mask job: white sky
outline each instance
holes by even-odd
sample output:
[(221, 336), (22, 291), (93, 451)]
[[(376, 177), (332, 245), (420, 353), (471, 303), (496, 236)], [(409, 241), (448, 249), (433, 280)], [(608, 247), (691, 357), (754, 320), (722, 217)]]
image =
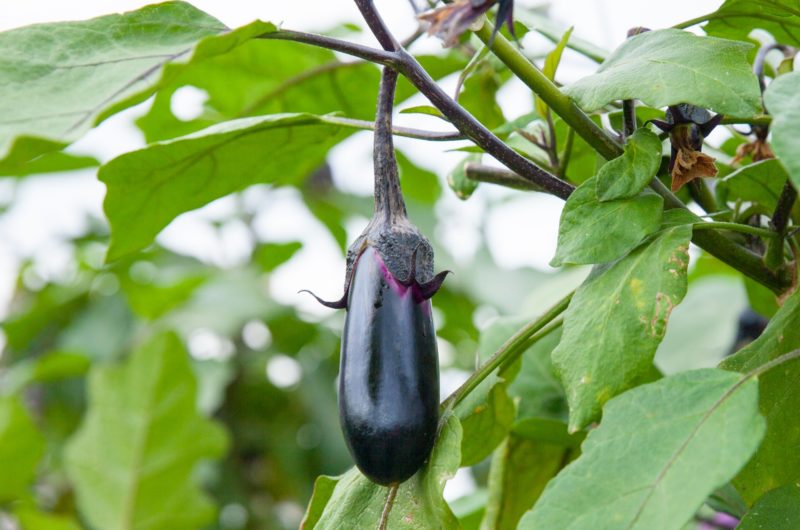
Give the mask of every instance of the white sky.
[[(40, 274), (46, 277), (62, 274), (71, 257), (66, 246), (59, 243), (64, 237), (82, 232), (86, 211), (100, 216), (104, 189), (89, 171), (56, 178), (49, 176), (24, 179), (17, 187), (0, 180), (0, 202), (14, 196), (13, 208), (0, 219), (0, 318), (4, 315), (20, 259), (35, 258)], [(490, 240), (490, 248), (500, 264), (510, 267), (528, 265), (545, 269), (554, 252), (561, 201), (548, 196), (514, 193), (484, 185), (469, 202), (458, 201), (446, 190), (447, 199), (441, 203), (437, 214), (448, 219), (442, 234), (445, 246), (458, 258), (468, 258), (482, 230)], [(249, 201), (269, 201), (270, 207), (257, 218), (256, 231), (264, 239), (305, 241), (306, 246), (289, 267), (278, 271), (272, 284), (275, 297), (284, 302), (300, 304), (306, 311), (319, 312), (310, 299), (296, 297), (299, 288), (309, 288), (328, 298), (339, 296), (343, 261), (331, 239), (289, 189), (273, 194), (257, 189), (246, 194)], [(720, 0), (673, 0), (669, 2), (645, 2), (634, 0), (557, 0), (551, 10), (556, 20), (575, 27), (575, 34), (611, 50), (623, 40), (627, 29), (634, 26), (663, 27), (715, 10)], [(261, 18), (298, 30), (321, 30), (343, 22), (360, 22), (359, 14), (351, 0), (191, 0), (193, 4), (233, 27)], [(248, 236), (243, 227), (231, 222), (219, 235), (207, 221), (223, 217), (232, 209), (231, 199), (222, 199), (196, 212), (182, 215), (160, 235), (159, 241), (173, 249), (225, 266), (239, 262), (247, 256)], [(132, 0), (0, 0), (0, 31), (34, 23), (86, 18), (138, 8), (151, 2)], [(145, 111), (147, 103), (111, 118), (72, 147), (74, 151), (91, 153), (104, 160), (142, 145), (142, 139), (131, 120)], [(369, 195), (371, 189), (370, 134), (361, 132), (330, 152), (337, 183), (347, 190)], [(444, 152), (447, 146), (399, 138), (396, 145), (422, 166), (444, 175), (462, 156)], [(376, 4), (397, 35), (407, 35), (415, 26), (406, 0), (376, 0)], [(526, 88), (514, 82), (501, 91), (500, 101), (510, 118), (530, 110), (530, 96)], [(580, 58), (566, 54), (558, 78), (568, 82), (591, 72), (591, 66)], [(173, 101), (174, 110), (191, 114), (203, 102), (188, 91)], [(398, 117), (398, 124), (431, 127), (442, 126), (437, 120), (405, 115)], [(512, 201), (485, 217), (487, 203), (513, 196)], [(435, 50), (441, 45), (434, 39), (424, 39), (417, 44), (417, 50)], [(546, 50), (549, 44), (543, 39), (526, 42), (526, 50)], [(519, 227), (525, 227), (527, 245), (520, 245), (514, 236)], [(356, 222), (348, 228), (354, 237), (362, 226)], [(422, 97), (415, 97), (407, 106), (426, 103)], [(541, 2), (517, 0), (520, 5), (536, 5)], [(371, 44), (371, 36), (365, 32), (360, 39)], [(451, 92), (454, 79), (442, 83)]]

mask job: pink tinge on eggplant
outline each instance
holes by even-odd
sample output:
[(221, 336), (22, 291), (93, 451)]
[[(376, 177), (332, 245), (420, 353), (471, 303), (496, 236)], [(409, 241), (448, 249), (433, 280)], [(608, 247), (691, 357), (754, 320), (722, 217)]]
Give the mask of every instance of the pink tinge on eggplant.
[[(399, 296), (405, 296), (409, 291), (413, 295), (415, 302), (419, 304), (429, 300), (440, 288), (445, 278), (451, 271), (443, 271), (436, 275), (431, 281), (421, 284), (417, 281), (413, 261), (412, 262), (411, 273), (406, 281), (400, 281), (391, 273), (378, 252), (369, 247), (362, 255), (366, 254), (370, 250), (372, 250), (371, 254), (378, 263), (385, 280), (392, 290)], [(411, 260), (417, 259), (414, 253)]]

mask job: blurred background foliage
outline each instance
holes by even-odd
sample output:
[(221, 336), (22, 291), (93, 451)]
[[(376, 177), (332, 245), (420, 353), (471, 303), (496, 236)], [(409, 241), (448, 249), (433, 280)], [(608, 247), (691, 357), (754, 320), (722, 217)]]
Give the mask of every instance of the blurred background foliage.
[[(308, 156), (319, 158), (316, 170), (284, 186), (257, 185), (237, 194), (234, 208), (216, 219), (212, 228), (221, 239), (230, 225), (246, 228), (248, 260), (224, 266), (184, 255), (161, 244), (109, 265), (104, 262), (109, 236), (105, 218), (87, 218), (82, 234), (62, 241), (70, 260), (57, 275), (43, 275), (33, 260), (21, 264), (2, 329), (6, 341), (0, 359), (0, 512), (0, 529), (64, 530), (82, 527), (78, 509), (98, 521), (101, 500), (77, 498), (67, 468), (80, 465), (68, 456), (79, 432), (83, 443), (126, 447), (126, 434), (99, 415), (99, 430), (81, 430), (92, 402), (108, 399), (100, 382), (137, 377), (134, 363), (157, 341), (176, 333), (178, 353), (190, 361), (191, 372), (151, 373), (167, 397), (171, 387), (197, 381), (193, 397), (197, 413), (225, 429), (217, 447), (197, 457), (220, 456), (194, 468), (195, 476), (218, 509), (207, 529), (296, 529), (318, 474), (338, 475), (352, 466), (337, 423), (336, 385), (342, 312), (311, 312), (276, 300), (272, 288), (276, 271), (292, 266), (303, 242), (264, 239), (254, 227), (255, 219), (287, 190), (302, 202), (343, 252), (352, 234), (349, 228), (370, 216), (372, 198), (338, 188), (323, 152), (310, 145)], [(373, 119), (379, 69), (372, 65), (337, 59), (333, 53), (288, 42), (253, 40), (229, 53), (183, 68), (146, 104), (147, 110), (136, 122), (148, 142), (172, 138), (233, 118), (283, 112), (342, 113), (349, 118)], [(470, 259), (454, 257), (442, 241), (449, 220), (441, 205), (455, 196), (447, 186), (447, 175), (433, 173), (400, 152), (401, 177), (411, 219), (433, 240), (439, 268), (456, 271), (433, 300), (440, 351), (443, 392), (452, 391), (483, 355), (487, 356), (520, 326), (580, 283), (589, 270), (579, 267), (545, 272), (528, 267), (507, 270), (496, 263), (486, 230), (480, 230)], [(655, 362), (666, 374), (716, 364), (734, 344), (739, 316), (748, 303), (768, 316), (775, 302), (731, 268), (695, 250), (687, 300), (677, 308)], [(535, 444), (525, 434), (542, 426), (526, 419), (562, 421), (566, 414), (560, 388), (549, 366), (549, 352), (558, 340), (555, 336), (526, 353), (517, 379), (507, 388), (514, 431), (498, 451), (500, 463), (491, 469), (497, 477), (526, 463), (503, 460), (515, 445)], [(498, 62), (485, 59), (465, 82), (459, 101), (491, 128), (540, 130), (544, 123), (538, 116), (493, 104), (510, 75)], [(472, 446), (471, 468), (461, 471), (446, 494), (466, 528), (477, 527), (487, 501), (490, 454)], [(436, 79), (456, 76), (475, 52), (474, 43), (466, 42), (452, 51), (419, 57)], [(173, 113), (171, 97), (187, 85), (208, 93), (201, 116), (183, 120)], [(575, 183), (593, 174), (597, 160), (586, 144), (576, 139), (568, 175)], [(731, 174), (717, 189), (742, 196), (763, 191), (757, 174), (744, 178)], [(508, 208), (522, 192), (508, 190), (483, 194), (487, 212)], [(735, 135), (717, 150), (722, 174), (732, 173), (726, 166), (743, 140)], [(547, 165), (542, 153), (516, 133), (508, 141), (526, 155)], [(574, 456), (568, 448), (532, 447), (558, 464)], [(536, 226), (518, 226), (510, 236), (525, 246), (535, 241)], [(154, 446), (155, 458), (177, 459), (181, 445)], [(403, 81), (397, 94), (400, 107), (415, 91)], [(10, 181), (4, 211), (14, 207), (14, 188), (23, 181)], [(527, 393), (541, 397), (515, 410), (513, 401)], [(195, 491), (188, 507), (202, 508), (208, 502)], [(355, 28), (346, 25), (327, 32), (346, 37)], [(770, 211), (770, 196), (749, 198)], [(517, 484), (536, 498), (536, 484)], [(190, 421), (185, 410), (167, 421)], [(109, 372), (109, 367), (124, 367), (132, 372)], [(60, 179), (56, 173), (34, 179)]]

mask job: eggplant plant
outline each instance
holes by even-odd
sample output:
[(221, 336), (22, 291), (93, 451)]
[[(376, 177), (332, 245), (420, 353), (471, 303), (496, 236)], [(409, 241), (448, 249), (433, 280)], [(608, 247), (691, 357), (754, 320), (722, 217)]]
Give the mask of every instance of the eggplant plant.
[[(406, 18), (387, 24), (373, 0), (354, 0), (373, 45), (354, 41), (352, 23), (314, 34), (260, 19), (233, 29), (186, 1), (168, 1), (86, 20), (49, 22), (48, 0), (33, 0), (43, 23), (0, 32), (0, 237), (7, 291), (0, 304), (0, 528), (7, 530), (376, 529), (553, 530), (583, 528), (642, 530), (800, 529), (800, 295), (798, 291), (800, 148), (800, 8), (791, 0), (721, 0), (718, 9), (670, 27), (642, 28), (638, 19), (610, 52), (584, 39), (580, 19), (561, 21), (512, 0), (410, 0)], [(330, 270), (345, 260), (344, 295), (321, 309), (283, 294), (287, 284), (333, 293), (333, 288), (296, 271)], [(339, 179), (355, 173), (357, 141), (328, 155), (355, 133), (373, 135), (374, 196), (348, 191)], [(504, 269), (495, 257), (503, 243), (542, 254), (551, 231), (550, 269)], [(111, 158), (99, 139), (120, 140), (113, 125), (134, 117), (141, 141)], [(440, 175), (412, 147), (427, 141), (451, 169)], [(564, 205), (552, 229), (541, 223), (545, 196)], [(185, 226), (200, 226), (213, 242), (202, 248)], [(511, 83), (530, 98), (497, 97)], [(338, 254), (316, 260), (327, 236)], [(102, 204), (93, 202), (95, 179), (106, 188)], [(473, 235), (475, 252), (460, 247), (464, 230)], [(523, 212), (495, 235), (506, 212)], [(352, 243), (347, 235), (362, 219), (366, 226)], [(53, 237), (36, 239), (51, 216)], [(453, 274), (434, 268), (434, 254)], [(183, 103), (203, 97), (191, 113)]]

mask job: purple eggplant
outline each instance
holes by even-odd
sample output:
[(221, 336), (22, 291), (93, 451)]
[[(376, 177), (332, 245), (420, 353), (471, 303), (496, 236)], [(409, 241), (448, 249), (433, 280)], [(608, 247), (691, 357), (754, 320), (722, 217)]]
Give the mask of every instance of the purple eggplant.
[(385, 485), (406, 480), (420, 468), (431, 451), (437, 430), (439, 388), (436, 337), (431, 314), (431, 304), (415, 281), (407, 285), (392, 276), (376, 249), (369, 247), (359, 256), (350, 287), (347, 316), (342, 340), (339, 388), (339, 406), (341, 423), (349, 449), (361, 471), (374, 482)]
[(328, 307), (348, 309), (342, 340), (339, 387), (340, 420), (347, 445), (359, 469), (371, 480), (382, 485), (399, 484), (419, 470), (431, 452), (437, 432), (439, 392), (438, 356), (430, 299), (441, 286), (447, 271), (434, 276), (433, 251), (429, 242), (408, 219), (400, 187), (391, 133), (392, 102), (397, 73), (386, 67), (382, 76), (375, 130), (374, 162), (375, 172), (375, 206), (373, 218), (348, 251), (344, 296), (336, 302), (319, 301)]

